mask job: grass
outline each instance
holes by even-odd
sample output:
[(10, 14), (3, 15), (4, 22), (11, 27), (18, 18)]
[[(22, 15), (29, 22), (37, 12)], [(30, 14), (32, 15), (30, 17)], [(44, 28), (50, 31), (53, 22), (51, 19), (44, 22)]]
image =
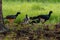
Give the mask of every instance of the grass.
[(55, 23), (60, 22), (60, 3), (59, 2), (55, 3), (46, 2), (42, 3), (44, 2), (26, 2), (14, 1), (15, 2), (11, 1), (7, 1), (9, 2), (3, 0), (2, 2), (2, 6), (3, 16), (6, 17), (7, 15), (11, 15), (14, 14), (12, 15), (16, 14), (16, 12), (20, 11), (22, 13), (16, 18), (15, 22), (19, 22), (24, 20), (23, 19), (27, 13), (29, 17), (30, 16), (31, 17), (32, 16), (36, 16), (42, 14), (48, 14), (48, 13), (51, 9), (53, 12), (53, 13), (50, 18), (49, 21), (45, 22), (48, 23)]

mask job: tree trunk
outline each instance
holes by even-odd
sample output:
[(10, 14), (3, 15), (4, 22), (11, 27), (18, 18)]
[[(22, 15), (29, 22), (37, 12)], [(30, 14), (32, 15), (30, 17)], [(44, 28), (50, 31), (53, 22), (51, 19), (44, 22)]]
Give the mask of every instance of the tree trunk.
[(0, 0), (0, 23), (4, 23), (2, 11), (2, 0)]

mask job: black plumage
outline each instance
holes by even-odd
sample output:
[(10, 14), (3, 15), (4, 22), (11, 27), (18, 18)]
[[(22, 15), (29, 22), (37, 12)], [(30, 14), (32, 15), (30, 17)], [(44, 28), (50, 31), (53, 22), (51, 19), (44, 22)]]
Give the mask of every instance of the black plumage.
[(35, 17), (30, 17), (31, 21), (32, 20), (38, 19), (38, 16), (33, 16)]
[(44, 19), (45, 19), (45, 21), (49, 19), (51, 15), (52, 11), (50, 11), (48, 15), (40, 15), (37, 17)]
[(32, 20), (39, 19), (39, 23), (41, 21), (43, 21), (43, 20), (40, 19), (44, 19), (44, 20), (43, 24), (45, 21), (49, 20), (49, 19), (51, 15), (52, 11), (50, 11), (48, 15), (40, 15), (32, 17), (29, 18)]
[(26, 13), (26, 17), (24, 19), (24, 23), (27, 23), (25, 24), (29, 23), (29, 19), (30, 20), (27, 14)]
[(13, 23), (15, 19), (16, 19), (19, 14), (22, 14), (19, 12), (18, 11), (16, 15), (10, 15), (6, 16), (5, 20), (6, 19), (8, 19), (9, 23)]
[(40, 18), (39, 18), (36, 16), (32, 17), (30, 17), (30, 20), (33, 20), (29, 23), (33, 24), (34, 23), (40, 23)]
[(40, 19), (36, 19), (38, 20), (33, 20), (29, 23), (31, 24), (36, 23), (40, 23)]
[(10, 15), (6, 16), (6, 19), (16, 19), (16, 17), (20, 14), (22, 13), (18, 12), (17, 13), (16, 15)]

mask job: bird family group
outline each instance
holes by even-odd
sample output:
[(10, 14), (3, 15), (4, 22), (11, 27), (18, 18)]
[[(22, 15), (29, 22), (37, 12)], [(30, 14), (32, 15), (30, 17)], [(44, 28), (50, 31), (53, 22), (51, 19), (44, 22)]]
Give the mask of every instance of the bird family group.
[[(41, 15), (30, 17), (26, 14), (24, 19), (22, 20), (24, 20), (23, 23), (27, 24), (31, 23), (30, 24), (38, 23), (42, 22), (40, 23), (44, 23), (48, 20), (49, 20), (50, 17), (53, 11), (48, 11), (50, 12), (46, 15)], [(20, 13), (21, 15), (21, 12), (17, 12), (17, 14), (15, 15), (9, 15), (4, 18), (9, 20), (9, 22), (13, 22), (14, 18), (15, 20)], [(32, 20), (32, 21), (31, 22), (31, 20)]]

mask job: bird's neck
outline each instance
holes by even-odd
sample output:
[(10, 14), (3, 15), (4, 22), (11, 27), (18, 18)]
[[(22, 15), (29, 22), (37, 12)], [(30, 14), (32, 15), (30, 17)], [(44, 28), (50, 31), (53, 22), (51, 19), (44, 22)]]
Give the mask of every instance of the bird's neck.
[(30, 18), (26, 16), (26, 19), (28, 19)]
[(28, 18), (27, 15), (26, 18)]
[(14, 15), (17, 16), (18, 16), (18, 14)]
[(50, 12), (48, 16), (49, 16), (50, 18), (51, 14)]

